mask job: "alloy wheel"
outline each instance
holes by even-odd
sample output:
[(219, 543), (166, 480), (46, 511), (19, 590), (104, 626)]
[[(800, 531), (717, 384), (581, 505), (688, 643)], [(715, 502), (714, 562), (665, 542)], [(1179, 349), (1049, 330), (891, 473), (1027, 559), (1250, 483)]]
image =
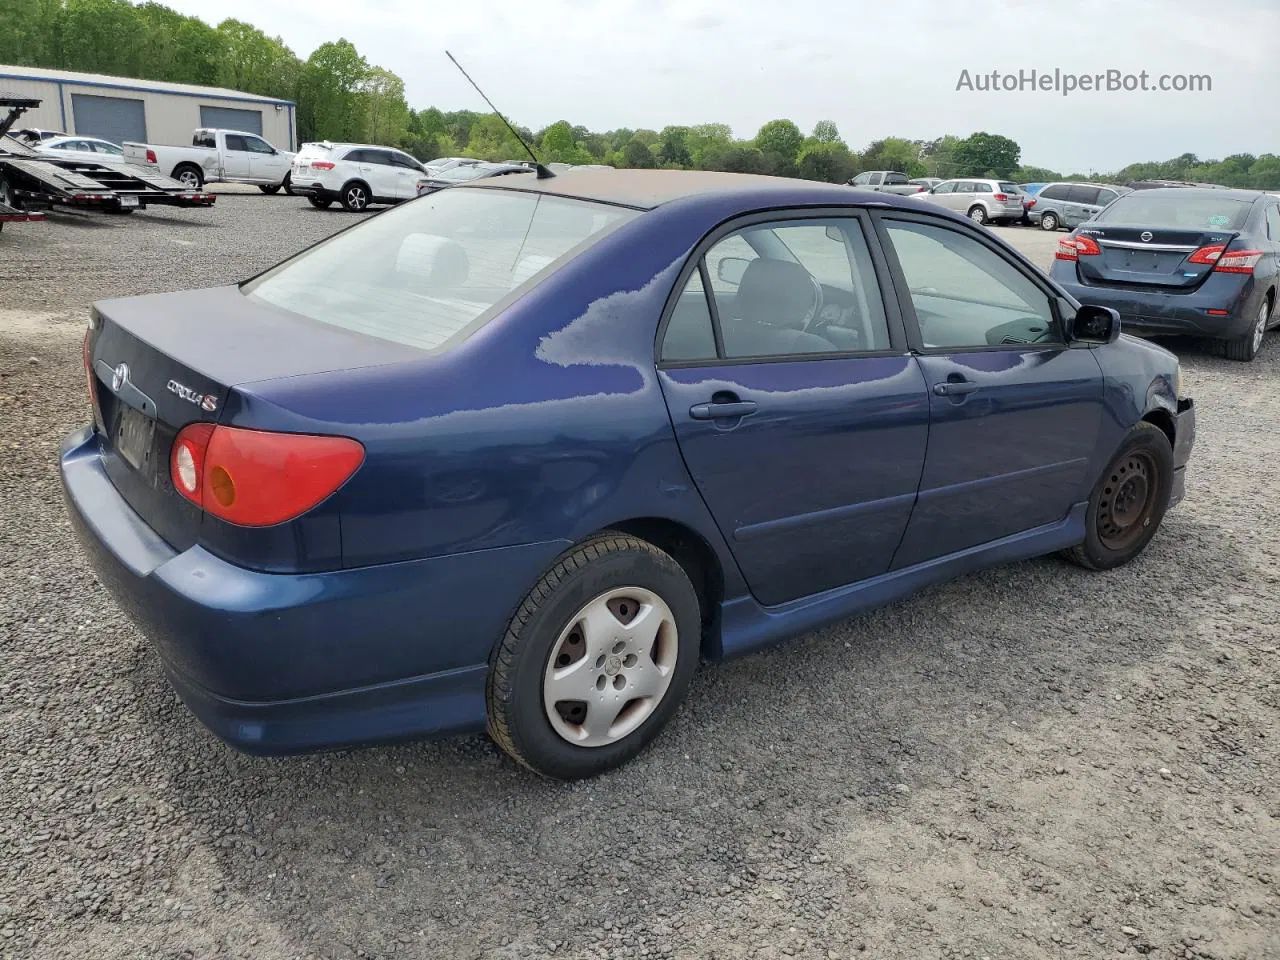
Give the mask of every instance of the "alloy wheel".
[(201, 184), (199, 176), (193, 171), (189, 170), (185, 170), (180, 173), (178, 179), (188, 190), (197, 191), (201, 189)]
[(1260, 348), (1264, 339), (1268, 323), (1270, 312), (1269, 304), (1264, 300), (1259, 309), (1259, 313), (1257, 319), (1253, 332), (1253, 351), (1255, 355)]
[(631, 734), (651, 715), (666, 694), (674, 675), (679, 648), (674, 615), (668, 605), (654, 592), (638, 587), (623, 587), (607, 591), (589, 602), (572, 618), (552, 646), (543, 679), (543, 698), (546, 715), (557, 735), (576, 746), (597, 747), (613, 744)]
[(367, 205), (367, 196), (363, 188), (357, 186), (355, 187), (350, 187), (347, 192), (347, 200), (348, 204), (352, 209), (359, 210), (363, 210)]

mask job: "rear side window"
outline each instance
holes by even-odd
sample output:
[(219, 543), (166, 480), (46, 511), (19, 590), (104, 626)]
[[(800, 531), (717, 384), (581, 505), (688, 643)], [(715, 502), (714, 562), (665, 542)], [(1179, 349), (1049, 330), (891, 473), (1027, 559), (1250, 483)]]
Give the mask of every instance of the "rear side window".
[(1268, 237), (1274, 242), (1280, 243), (1280, 205), (1273, 205), (1268, 208), (1266, 218)]
[(881, 185), (882, 173), (872, 173), (870, 176), (868, 181), (869, 185)]
[(661, 355), (663, 361), (689, 361), (714, 359), (717, 355), (713, 324), (706, 288), (703, 282), (701, 270), (697, 270), (690, 276), (671, 313), (663, 340)]
[(1252, 207), (1252, 201), (1202, 194), (1198, 195), (1179, 188), (1170, 188), (1167, 192), (1160, 190), (1140, 190), (1120, 197), (1095, 218), (1095, 222), (1124, 223), (1156, 228), (1238, 230), (1242, 228)]
[(1099, 192), (1098, 188), (1082, 185), (1073, 185), (1068, 189), (1066, 198), (1068, 202), (1087, 204), (1093, 205), (1097, 200)]
[(532, 193), (498, 190), (452, 189), (389, 210), (302, 253), (241, 287), (250, 298), (322, 322), (424, 350), (439, 348), (466, 331), (517, 288), (554, 267), (563, 258), (582, 249), (638, 214), (634, 210)]
[(225, 138), (226, 149), (232, 151), (247, 152), (248, 148), (244, 137), (239, 135), (231, 134), (227, 134)]
[(885, 185), (902, 185), (907, 183), (908, 181), (907, 177), (903, 174), (899, 173), (889, 173), (885, 175)]
[(1067, 189), (1066, 185), (1058, 184), (1044, 188), (1039, 192), (1038, 196), (1043, 199), (1054, 200), (1065, 200), (1067, 193)]
[(359, 163), (360, 162), (369, 162), (367, 158), (368, 151), (361, 149), (354, 149), (347, 152), (342, 159), (346, 161)]
[(192, 145), (198, 147), (215, 148), (216, 144), (214, 136), (212, 133), (202, 131), (196, 133), (193, 137)]
[(1108, 204), (1118, 196), (1117, 192), (1107, 189), (1099, 189), (1096, 203), (1099, 205), (1104, 205)]
[(992, 187), (988, 183), (983, 182), (979, 183), (974, 183), (972, 186), (972, 192), (977, 193), (987, 193), (985, 194), (993, 193)]

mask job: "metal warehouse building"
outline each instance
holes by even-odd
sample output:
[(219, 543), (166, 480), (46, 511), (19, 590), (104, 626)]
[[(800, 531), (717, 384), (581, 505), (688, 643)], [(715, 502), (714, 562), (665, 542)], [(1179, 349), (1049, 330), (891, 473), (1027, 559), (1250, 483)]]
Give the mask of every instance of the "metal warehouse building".
[(0, 65), (0, 90), (43, 100), (42, 105), (24, 115), (19, 125), (101, 138), (118, 144), (127, 141), (177, 145), (190, 144), (193, 129), (200, 127), (217, 127), (256, 133), (281, 150), (296, 149), (295, 103), (231, 90), (38, 68)]

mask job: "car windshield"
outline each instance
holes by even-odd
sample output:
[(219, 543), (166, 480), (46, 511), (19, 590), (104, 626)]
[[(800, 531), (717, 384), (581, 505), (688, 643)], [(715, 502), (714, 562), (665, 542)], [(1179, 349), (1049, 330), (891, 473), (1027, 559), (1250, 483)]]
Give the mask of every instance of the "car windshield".
[(1002, 192), (1011, 193), (1021, 193), (1022, 191), (1018, 185), (1010, 182), (999, 182), (999, 188)]
[(1179, 190), (1167, 194), (1154, 194), (1149, 191), (1136, 191), (1120, 197), (1105, 208), (1102, 213), (1094, 218), (1095, 222), (1128, 223), (1147, 227), (1170, 228), (1238, 230), (1244, 225), (1253, 201), (1214, 196), (1190, 196)]
[(636, 211), (607, 205), (526, 192), (486, 189), (448, 189), (390, 210), (349, 231), (345, 231), (283, 263), (241, 287), (250, 298), (326, 323), (425, 350), (435, 349), (461, 334), (519, 286), (553, 268), (560, 260), (594, 242), (610, 230), (638, 215)]

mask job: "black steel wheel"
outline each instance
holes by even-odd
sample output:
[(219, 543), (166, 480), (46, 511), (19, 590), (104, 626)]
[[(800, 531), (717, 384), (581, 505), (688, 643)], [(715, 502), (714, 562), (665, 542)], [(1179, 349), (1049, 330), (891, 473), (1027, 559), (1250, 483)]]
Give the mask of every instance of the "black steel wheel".
[(1173, 485), (1173, 455), (1170, 440), (1160, 428), (1143, 420), (1131, 429), (1117, 453), (1099, 478), (1090, 498), (1086, 515), (1086, 538), (1082, 544), (1065, 552), (1069, 559), (1089, 569), (1104, 570), (1123, 565), (1141, 553), (1155, 535), (1168, 507)]

